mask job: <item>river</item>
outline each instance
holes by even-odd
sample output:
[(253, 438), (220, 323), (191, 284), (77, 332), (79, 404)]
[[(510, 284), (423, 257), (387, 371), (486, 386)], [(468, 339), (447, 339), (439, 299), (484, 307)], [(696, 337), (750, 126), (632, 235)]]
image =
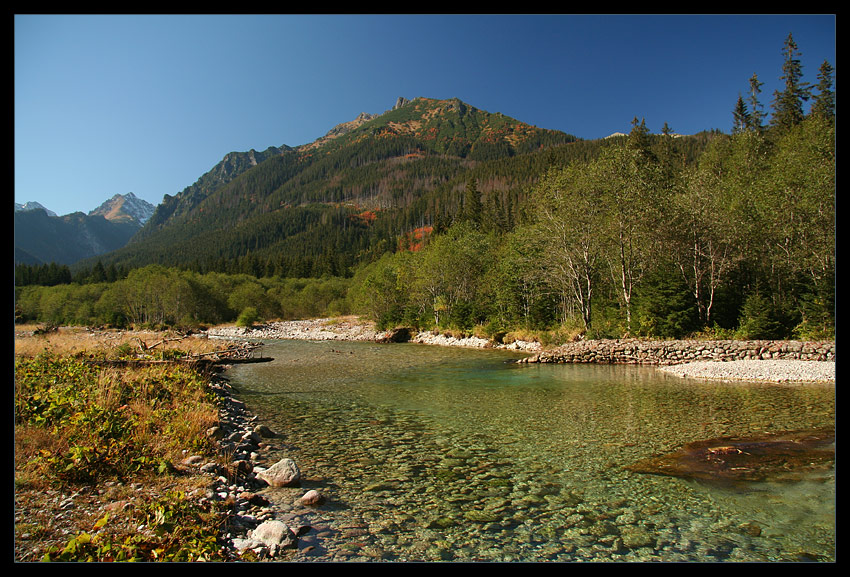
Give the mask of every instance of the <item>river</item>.
[[(637, 366), (514, 364), (520, 353), (407, 344), (382, 345), (358, 342), (267, 341), (263, 352), (275, 361), (235, 366), (227, 373), (239, 396), (263, 422), (283, 434), (276, 442), (275, 458), (290, 457), (298, 463), (304, 477), (301, 488), (266, 489), (266, 494), (314, 529), (300, 540), (299, 561), (688, 561), (833, 561), (835, 557), (835, 469), (811, 474), (794, 482), (720, 486), (680, 478), (631, 472), (624, 467), (648, 457), (669, 452), (690, 442), (726, 436), (816, 428), (835, 425), (835, 385), (787, 385), (689, 380)], [(290, 504), (312, 487), (328, 498), (324, 506), (308, 510)]]

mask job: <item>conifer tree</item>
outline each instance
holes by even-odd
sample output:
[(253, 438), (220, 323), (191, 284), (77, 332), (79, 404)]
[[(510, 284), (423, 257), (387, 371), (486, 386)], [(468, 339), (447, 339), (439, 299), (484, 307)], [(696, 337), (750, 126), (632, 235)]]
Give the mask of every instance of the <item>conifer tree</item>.
[(480, 226), (482, 219), (483, 207), (481, 199), (481, 195), (477, 187), (477, 180), (473, 177), (467, 184), (464, 199), (461, 220), (470, 222), (477, 227)]
[(759, 95), (761, 92), (761, 87), (763, 83), (759, 81), (757, 74), (753, 74), (749, 81), (750, 85), (749, 107), (749, 120), (748, 129), (753, 131), (760, 132), (763, 128), (763, 120), (764, 118), (763, 107), (759, 99)]
[(828, 61), (824, 61), (819, 70), (818, 76), (819, 82), (817, 86), (818, 94), (814, 99), (811, 111), (812, 115), (821, 117), (830, 120), (834, 118), (835, 114), (835, 93), (833, 90), (833, 77), (834, 69)]
[(733, 122), (732, 133), (737, 134), (743, 132), (749, 128), (751, 123), (751, 116), (740, 93), (733, 112)]
[(628, 148), (639, 150), (643, 152), (649, 152), (650, 145), (649, 138), (649, 131), (646, 126), (645, 119), (638, 120), (636, 116), (632, 121), (632, 129), (628, 138)]
[(785, 87), (782, 91), (776, 90), (773, 106), (772, 124), (780, 130), (784, 130), (800, 123), (804, 119), (803, 102), (808, 100), (810, 96), (810, 89), (808, 84), (802, 81), (802, 65), (799, 58), (800, 53), (790, 32), (783, 48), (784, 59), (782, 79)]

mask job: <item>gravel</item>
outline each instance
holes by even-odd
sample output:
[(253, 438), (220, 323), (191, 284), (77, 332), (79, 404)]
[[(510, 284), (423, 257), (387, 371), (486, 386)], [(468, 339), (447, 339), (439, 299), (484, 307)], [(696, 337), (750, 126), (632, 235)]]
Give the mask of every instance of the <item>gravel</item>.
[(746, 381), (788, 382), (835, 382), (835, 362), (822, 361), (778, 360), (740, 360), (727, 362), (715, 361), (696, 362), (659, 367), (660, 370), (676, 376), (693, 378)]

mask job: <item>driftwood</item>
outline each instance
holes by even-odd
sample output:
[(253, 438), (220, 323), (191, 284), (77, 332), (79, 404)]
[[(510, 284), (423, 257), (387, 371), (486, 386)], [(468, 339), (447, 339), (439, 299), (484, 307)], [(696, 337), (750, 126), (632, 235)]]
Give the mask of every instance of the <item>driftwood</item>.
[(178, 336), (180, 337), (169, 338), (165, 338), (157, 342), (152, 345), (147, 345), (147, 343), (138, 337), (139, 345), (140, 349), (144, 352), (144, 351), (151, 350), (162, 344), (169, 342), (174, 342), (183, 340), (186, 336)]

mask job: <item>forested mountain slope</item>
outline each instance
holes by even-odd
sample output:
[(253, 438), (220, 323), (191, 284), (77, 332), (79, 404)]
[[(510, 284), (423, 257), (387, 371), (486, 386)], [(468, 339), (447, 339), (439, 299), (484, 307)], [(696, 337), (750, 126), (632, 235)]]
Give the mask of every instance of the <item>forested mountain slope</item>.
[[(592, 158), (613, 141), (582, 141), (566, 133), (534, 127), (503, 115), (480, 110), (457, 99), (445, 100), (418, 98), (411, 101), (400, 100), (394, 108), (379, 116), (362, 115), (354, 122), (341, 124), (316, 142), (294, 148), (273, 147), (261, 152), (231, 153), (193, 185), (173, 197), (167, 195), (151, 219), (127, 247), (100, 258), (104, 261), (132, 267), (155, 263), (194, 269), (296, 276), (345, 275), (358, 261), (391, 249), (413, 231), (449, 225), (460, 209), (466, 184), (475, 178), (490, 217), (504, 227), (512, 225), (532, 183), (551, 165)], [(703, 148), (707, 138), (678, 139), (684, 156), (695, 156), (687, 147)]]

